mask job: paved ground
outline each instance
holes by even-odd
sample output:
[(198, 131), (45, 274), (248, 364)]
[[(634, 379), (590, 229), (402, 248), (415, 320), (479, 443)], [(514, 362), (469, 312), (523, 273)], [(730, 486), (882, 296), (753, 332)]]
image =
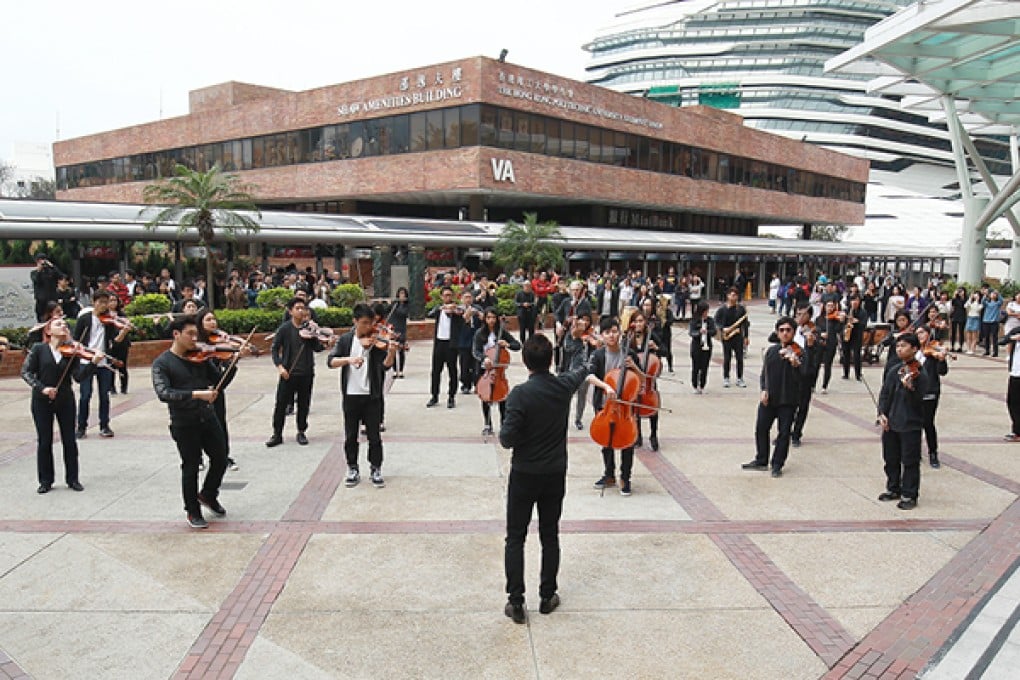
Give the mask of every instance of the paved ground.
[[(1017, 665), (1020, 446), (1001, 442), (1007, 426), (1003, 361), (965, 356), (951, 366), (938, 419), (945, 467), (923, 472), (920, 506), (909, 513), (875, 500), (884, 485), (872, 403), (864, 384), (834, 378), (828, 395), (817, 395), (801, 449), (793, 451), (783, 479), (739, 470), (751, 456), (756, 390), (721, 387), (720, 369), (714, 366), (707, 395), (696, 396), (682, 383), (663, 383), (662, 451), (640, 451), (631, 498), (592, 490), (602, 463), (586, 432), (570, 431), (571, 460), (564, 514), (560, 609), (548, 617), (537, 613), (537, 536), (528, 543), (529, 624), (516, 626), (503, 616), (502, 536), (507, 452), (480, 439), (481, 418), (476, 396), (459, 396), (456, 409), (426, 409), (430, 344), (420, 343), (409, 354), (408, 379), (397, 381), (387, 401), (386, 488), (344, 488), (336, 373), (319, 370), (307, 447), (296, 446), (290, 421), (282, 448), (266, 449), (275, 380), (267, 358), (246, 359), (228, 397), (233, 449), (242, 469), (229, 473), (222, 499), (230, 514), (205, 533), (188, 529), (180, 509), (178, 460), (166, 429), (166, 408), (154, 399), (146, 371), (135, 369), (131, 395), (115, 397), (114, 440), (99, 439), (94, 426), (81, 447), (83, 494), (58, 487), (45, 497), (35, 494), (34, 438), (26, 386), (19, 380), (0, 381), (0, 678), (338, 677), (519, 678), (790, 678), (885, 677), (1006, 678)], [(757, 306), (747, 377), (755, 385), (764, 330), (774, 318)], [(674, 341), (678, 378), (688, 379), (687, 343), (678, 327)], [(873, 390), (880, 381), (877, 367), (866, 372)], [(524, 369), (514, 367), (511, 382), (523, 379)]]

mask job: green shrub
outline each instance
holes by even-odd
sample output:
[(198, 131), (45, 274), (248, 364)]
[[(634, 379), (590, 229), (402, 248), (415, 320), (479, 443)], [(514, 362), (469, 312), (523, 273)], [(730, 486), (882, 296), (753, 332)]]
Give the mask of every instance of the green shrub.
[(498, 299), (497, 304), (497, 312), (502, 316), (512, 317), (516, 316), (516, 306), (513, 299)]
[(333, 306), (326, 308), (315, 310), (317, 321), (320, 326), (334, 329), (339, 328), (350, 328), (353, 323), (352, 308)]
[(507, 300), (513, 301), (517, 293), (521, 291), (521, 286), (516, 284), (506, 284), (498, 286), (496, 293), (496, 299), (502, 301)]
[(0, 334), (6, 337), (11, 344), (20, 347), (27, 347), (26, 344), (27, 338), (29, 331), (29, 327), (16, 327), (12, 328), (6, 328), (0, 329)]
[(355, 304), (366, 301), (367, 298), (363, 289), (357, 284), (341, 284), (332, 290), (330, 294), (331, 306), (339, 308), (353, 308)]
[(128, 317), (149, 314), (157, 314), (171, 312), (172, 304), (168, 297), (159, 293), (139, 295), (130, 303), (124, 308), (124, 314)]
[[(259, 309), (266, 310), (281, 310), (285, 308), (287, 303), (293, 296), (293, 291), (288, 288), (282, 287), (270, 288), (259, 292), (256, 299), (256, 303)], [(232, 310), (236, 312), (241, 310)]]
[[(162, 329), (155, 323), (156, 319), (150, 317), (140, 316), (132, 316), (128, 318), (135, 328), (129, 334), (129, 339), (133, 341), (140, 341), (160, 339), (162, 335)], [(152, 295), (151, 297), (166, 297), (159, 295)]]
[(274, 310), (250, 308), (238, 310), (219, 309), (214, 312), (219, 327), (228, 334), (246, 336), (254, 327), (257, 332), (274, 332), (282, 322), (284, 314), (282, 310)]
[[(441, 303), (441, 294), (442, 286), (438, 286), (433, 288), (429, 293), (426, 303), (426, 313)], [(454, 292), (455, 299), (454, 301), (459, 303), (459, 298), (461, 290), (461, 286), (457, 285), (450, 286)]]

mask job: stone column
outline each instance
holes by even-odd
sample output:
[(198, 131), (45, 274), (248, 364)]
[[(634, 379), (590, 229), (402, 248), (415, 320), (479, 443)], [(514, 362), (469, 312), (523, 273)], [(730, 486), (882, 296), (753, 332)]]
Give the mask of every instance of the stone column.
[(419, 245), (411, 245), (408, 249), (409, 298), (410, 318), (418, 320), (424, 317), (425, 311), (425, 297), (424, 278), (426, 270), (424, 247)]
[(391, 278), (392, 254), (390, 246), (386, 245), (375, 245), (372, 250), (373, 283), (374, 295), (378, 298), (389, 298), (391, 295)]
[(961, 251), (959, 269), (959, 281), (968, 284), (980, 284), (983, 278), (984, 270), (984, 259), (986, 244), (986, 230), (977, 228), (978, 219), (988, 202), (987, 197), (974, 197), (964, 198), (965, 210), (964, 222), (961, 239)]

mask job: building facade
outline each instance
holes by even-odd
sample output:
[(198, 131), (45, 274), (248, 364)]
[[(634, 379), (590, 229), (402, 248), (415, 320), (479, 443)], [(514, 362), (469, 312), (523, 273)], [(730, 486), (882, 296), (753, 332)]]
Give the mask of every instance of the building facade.
[(740, 117), (708, 107), (676, 108), (484, 57), (475, 57), (296, 93), (231, 82), (191, 92), (189, 115), (54, 143), (59, 200), (139, 203), (146, 184), (170, 175), (177, 162), (202, 171), (216, 164), (241, 176), (263, 209), (501, 222), (531, 212), (564, 225), (609, 227), (754, 236), (761, 224), (862, 224), (868, 162), (744, 126)]

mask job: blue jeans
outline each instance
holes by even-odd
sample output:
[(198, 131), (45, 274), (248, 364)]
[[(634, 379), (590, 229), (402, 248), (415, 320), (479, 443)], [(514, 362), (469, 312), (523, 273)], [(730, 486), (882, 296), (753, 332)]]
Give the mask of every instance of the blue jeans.
[(78, 429), (83, 430), (87, 429), (89, 416), (89, 410), (93, 389), (93, 377), (98, 384), (99, 408), (99, 422), (100, 428), (109, 428), (110, 416), (110, 409), (109, 394), (113, 386), (114, 374), (111, 370), (104, 368), (97, 368), (93, 375), (83, 378), (80, 384), (80, 396), (78, 414)]

